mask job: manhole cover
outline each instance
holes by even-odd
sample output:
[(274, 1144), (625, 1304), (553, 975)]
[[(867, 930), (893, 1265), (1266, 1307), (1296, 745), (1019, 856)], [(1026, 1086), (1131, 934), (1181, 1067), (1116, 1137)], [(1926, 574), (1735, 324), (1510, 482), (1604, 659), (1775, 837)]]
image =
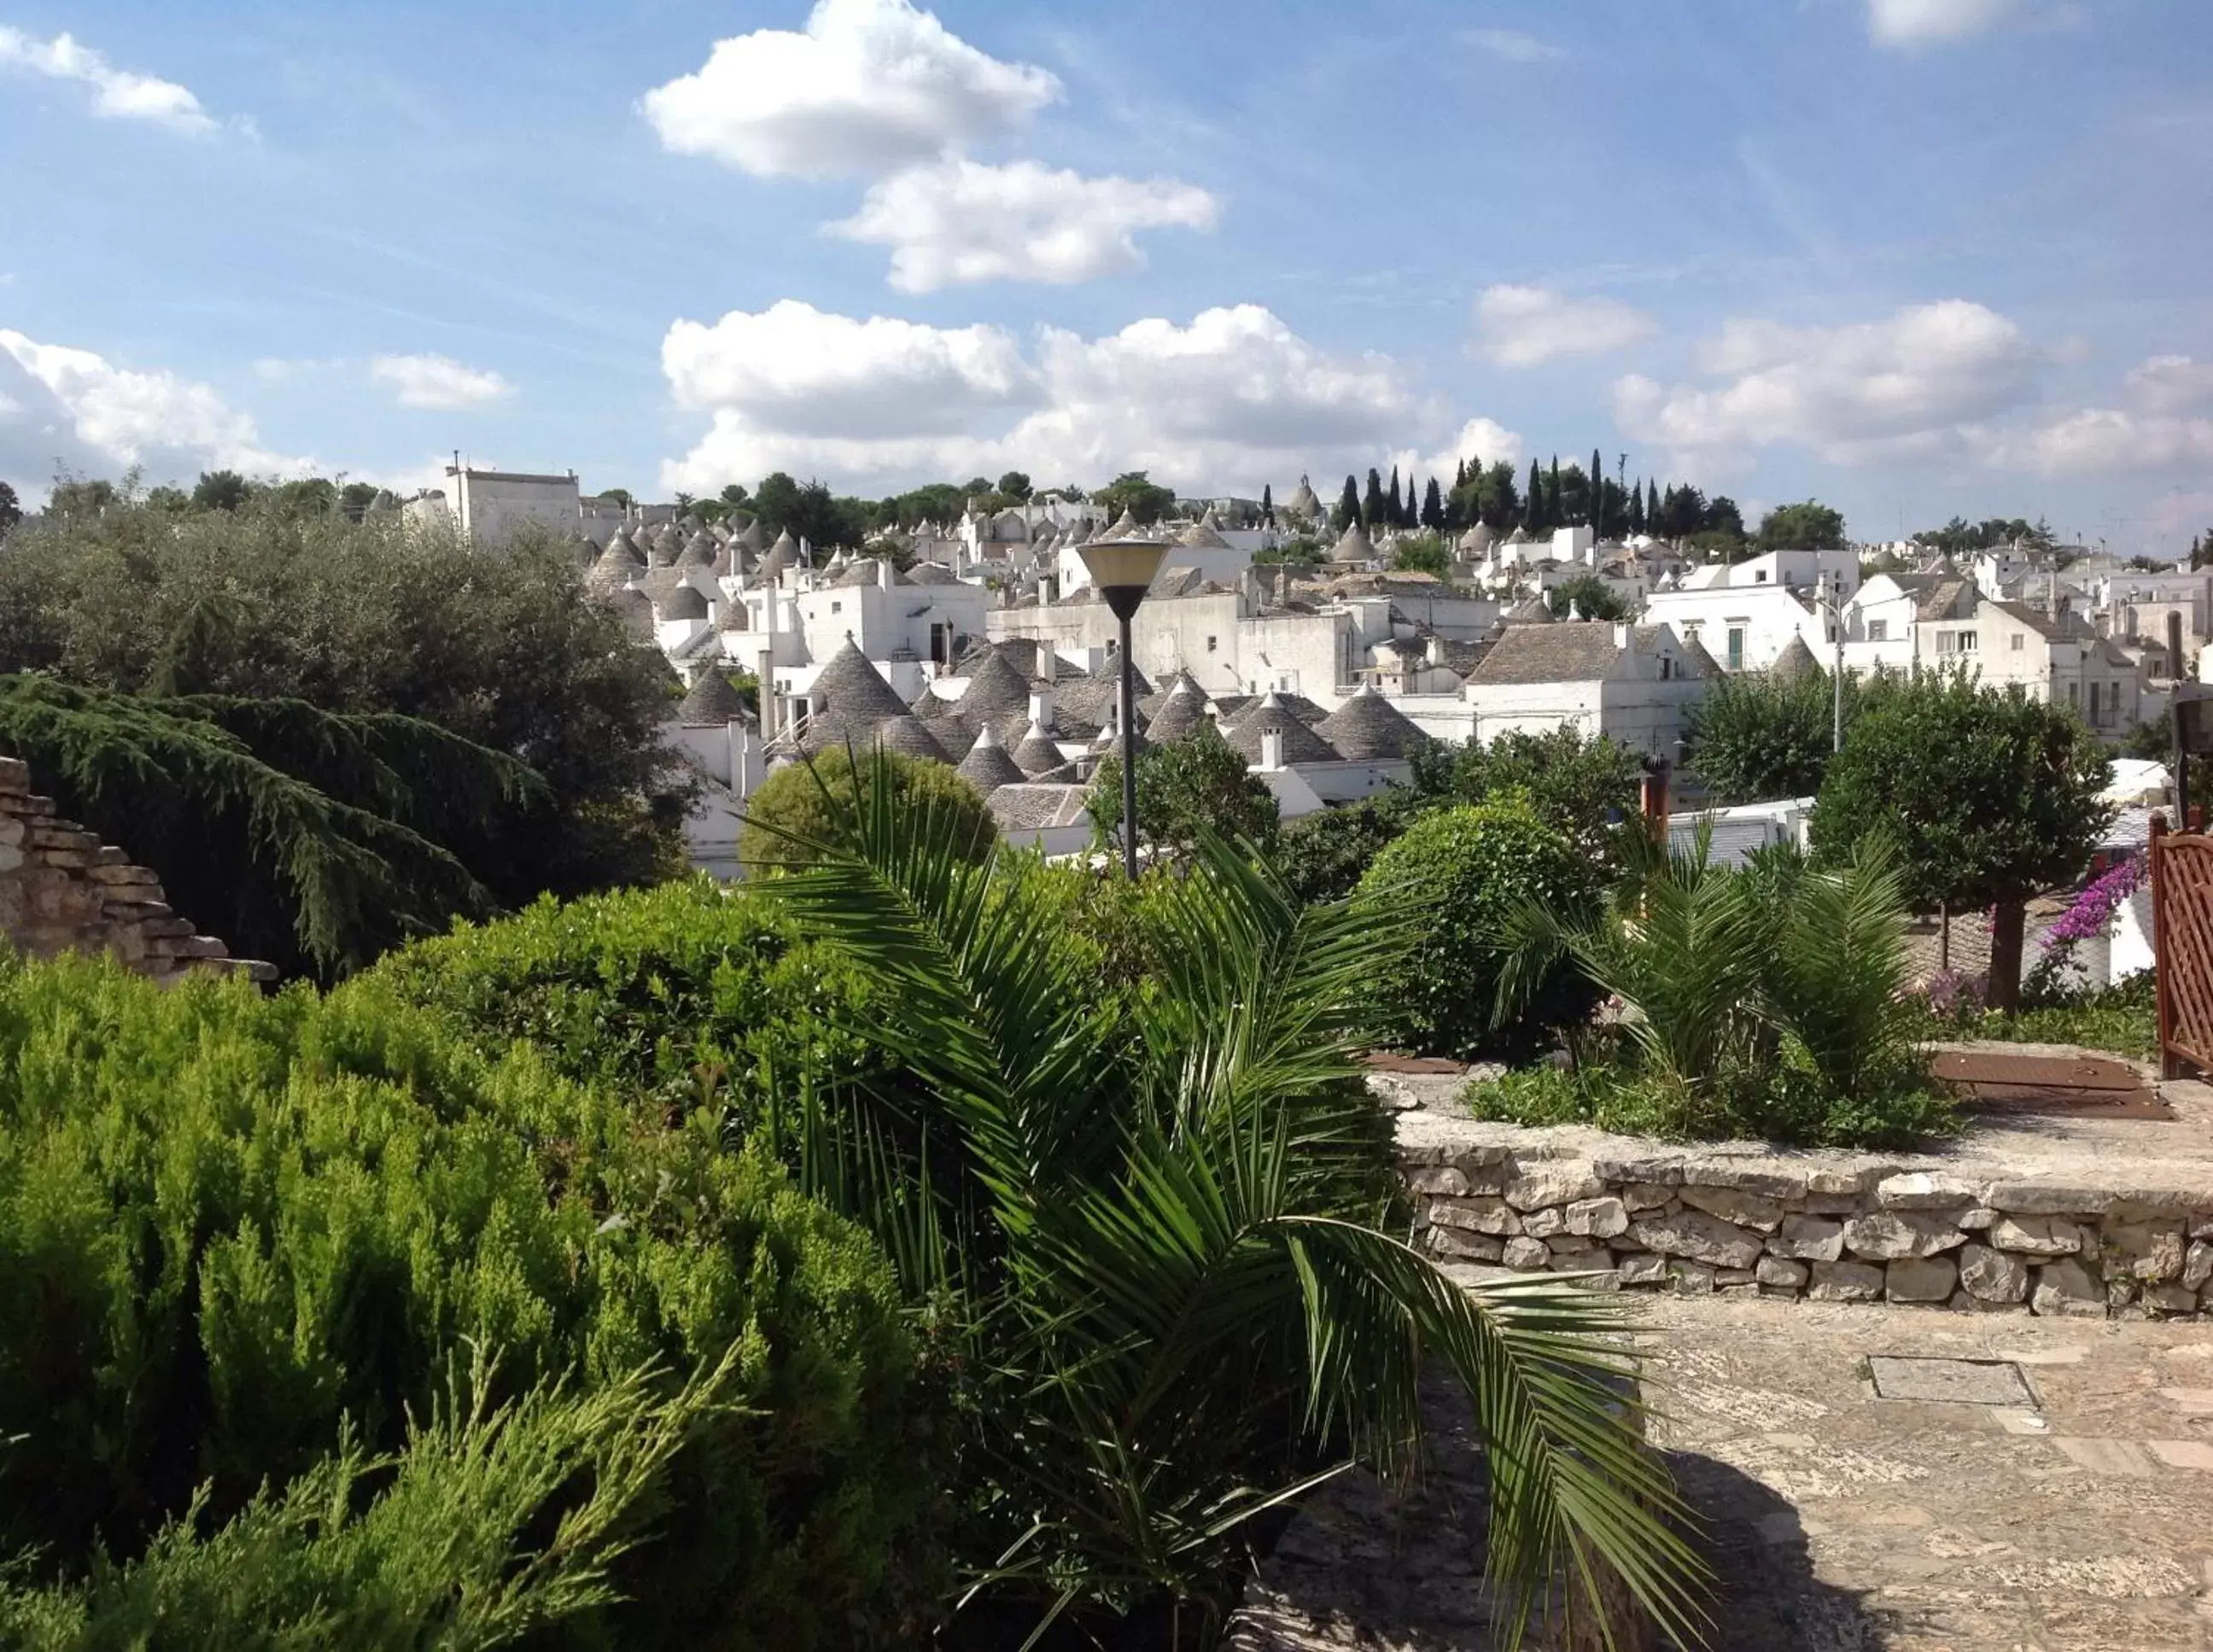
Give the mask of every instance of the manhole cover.
[(1876, 1356), (1869, 1360), (1878, 1395), (1884, 1399), (2011, 1406), (2032, 1406), (2035, 1404), (2016, 1365), (2009, 1361)]

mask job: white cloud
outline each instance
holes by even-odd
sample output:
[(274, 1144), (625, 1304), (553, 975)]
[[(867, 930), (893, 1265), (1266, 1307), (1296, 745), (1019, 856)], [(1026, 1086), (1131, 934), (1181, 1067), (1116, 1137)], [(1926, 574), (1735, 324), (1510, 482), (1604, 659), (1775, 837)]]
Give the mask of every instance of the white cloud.
[(0, 476), (28, 491), (43, 489), (58, 464), (76, 471), (112, 476), (133, 465), (143, 466), (150, 481), (189, 479), (204, 469), (230, 468), (254, 476), (298, 474), (314, 468), (313, 460), (275, 453), (262, 446), (252, 418), (229, 407), (211, 387), (166, 373), (135, 371), (116, 366), (93, 351), (35, 341), (17, 332), (0, 329)]
[(1977, 445), (1981, 457), (1990, 465), (2057, 475), (2161, 470), (2213, 464), (2213, 418), (2140, 414), (2120, 409), (2088, 408), (2051, 417), (2021, 431), (1983, 433)]
[(1262, 483), (1379, 462), (1393, 440), (1425, 430), (1448, 441), (1449, 422), (1388, 357), (1330, 355), (1302, 339), (1265, 308), (1247, 305), (1201, 311), (1187, 326), (1151, 318), (1095, 339), (1046, 328), (1027, 357), (997, 328), (940, 329), (903, 321), (832, 317), (788, 300), (758, 315), (734, 314), (710, 327), (679, 321), (664, 341), (663, 363), (680, 402), (713, 410), (713, 426), (690, 452), (661, 466), (662, 485), (701, 493), (777, 468), (823, 476), (839, 487), (874, 490), (1017, 467), (1039, 478), (1100, 480), (1139, 468), (1174, 486), (1258, 491)]
[(2022, 403), (2033, 394), (2039, 353), (2015, 322), (1975, 302), (1954, 300), (1902, 308), (1883, 320), (1835, 326), (1793, 327), (1762, 320), (1731, 319), (1700, 353), (1704, 371), (1725, 381), (1711, 387), (1665, 386), (1637, 375), (1617, 380), (1613, 393), (1614, 417), (1625, 435), (1664, 447), (1682, 460), (1725, 464), (1752, 448), (1779, 443), (1800, 446), (1842, 466), (1939, 455), (1970, 447), (1978, 424)]
[(513, 394), (514, 387), (497, 372), (473, 368), (437, 354), (375, 357), (369, 364), (370, 379), (392, 388), (399, 405), (410, 408), (450, 411), (479, 408)]
[(1983, 32), (2019, 9), (2019, 0), (1868, 0), (1868, 25), (1871, 37), (1879, 45), (1908, 49), (1954, 42)]
[(814, 438), (852, 437), (863, 441), (955, 433), (969, 429), (977, 417), (1034, 401), (1042, 393), (1036, 373), (1011, 335), (989, 325), (946, 329), (881, 316), (862, 320), (820, 311), (802, 302), (783, 299), (761, 313), (730, 312), (711, 326), (680, 320), (671, 326), (662, 345), (662, 367), (679, 405), (736, 414), (749, 426)]
[(1514, 367), (1533, 366), (1561, 357), (1596, 355), (1622, 349), (1652, 336), (1656, 326), (1649, 316), (1619, 301), (1603, 297), (1579, 299), (1534, 286), (1501, 284), (1487, 287), (1474, 302), (1477, 348), (1496, 364)]
[(1526, 454), (1522, 434), (1505, 427), (1486, 416), (1466, 419), (1456, 437), (1425, 458), (1411, 451), (1393, 454), (1394, 461), (1417, 471), (1424, 477), (1437, 475), (1448, 484), (1461, 461), (1479, 462), (1485, 467), (1500, 461), (1517, 465)]
[(1487, 28), (1467, 31), (1462, 37), (1466, 41), (1509, 63), (1528, 64), (1561, 59), (1566, 55), (1563, 49), (1526, 33), (1511, 29)]
[(1206, 190), (1170, 180), (1134, 180), (1116, 176), (1089, 178), (1026, 161), (998, 166), (954, 158), (896, 173), (870, 187), (856, 215), (831, 227), (835, 234), (893, 247), (891, 285), (906, 291), (928, 291), (952, 284), (1006, 279), (1068, 283), (1143, 267), (1144, 259), (1132, 236), (1138, 229), (1177, 226), (1204, 230), (1214, 228), (1219, 204)]
[(645, 93), (641, 107), (667, 149), (708, 156), (759, 176), (870, 174), (905, 163), (930, 159), (1012, 129), (1059, 95), (1060, 82), (1043, 68), (994, 59), (948, 32), (934, 15), (900, 0), (819, 0), (802, 32), (765, 29), (717, 41), (704, 67)]
[(2126, 375), (2125, 387), (2131, 404), (2152, 414), (2175, 414), (2189, 412), (2213, 404), (2213, 363), (2200, 363), (2183, 355), (2162, 355), (2148, 358)]
[(0, 25), (0, 70), (9, 69), (82, 84), (93, 91), (92, 113), (100, 118), (149, 121), (194, 137), (213, 132), (217, 125), (190, 89), (175, 82), (114, 67), (101, 52), (82, 46), (66, 32), (43, 40), (9, 26)]

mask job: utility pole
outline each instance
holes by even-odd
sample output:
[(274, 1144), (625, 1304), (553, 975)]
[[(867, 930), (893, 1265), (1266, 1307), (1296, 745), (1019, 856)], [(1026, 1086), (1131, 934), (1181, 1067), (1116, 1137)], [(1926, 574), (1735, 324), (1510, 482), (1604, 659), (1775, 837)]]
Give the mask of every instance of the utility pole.
[(1841, 751), (1843, 728), (1844, 631), (1840, 592), (1841, 580), (1824, 572), (1817, 579), (1817, 596), (1830, 618), (1832, 643), (1832, 752)]

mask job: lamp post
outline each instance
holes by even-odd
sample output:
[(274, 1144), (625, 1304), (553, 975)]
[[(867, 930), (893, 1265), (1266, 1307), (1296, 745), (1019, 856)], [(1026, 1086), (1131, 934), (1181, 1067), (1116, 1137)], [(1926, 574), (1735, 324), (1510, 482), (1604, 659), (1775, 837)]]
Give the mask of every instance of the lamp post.
[(1163, 542), (1139, 539), (1094, 541), (1078, 547), (1092, 584), (1119, 623), (1119, 711), (1123, 799), (1122, 831), (1125, 872), (1131, 880), (1137, 876), (1137, 820), (1134, 720), (1135, 716), (1131, 632), (1132, 619), (1159, 570), (1167, 548)]
[(1832, 751), (1841, 751), (1843, 737), (1843, 690), (1844, 643), (1844, 622), (1841, 578), (1825, 573), (1817, 576), (1817, 601), (1829, 616), (1833, 653), (1832, 683)]

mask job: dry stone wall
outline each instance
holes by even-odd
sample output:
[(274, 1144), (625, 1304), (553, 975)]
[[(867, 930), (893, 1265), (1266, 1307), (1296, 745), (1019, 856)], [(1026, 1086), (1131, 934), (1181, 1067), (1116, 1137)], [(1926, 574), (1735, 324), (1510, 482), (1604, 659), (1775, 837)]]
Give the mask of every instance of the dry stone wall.
[(58, 816), (53, 799), (33, 793), (27, 766), (18, 759), (0, 757), (0, 941), (30, 956), (48, 957), (69, 951), (111, 953), (133, 972), (156, 979), (170, 979), (187, 971), (239, 971), (263, 979), (274, 978), (274, 966), (259, 961), (232, 959), (223, 941), (201, 934), (168, 905), (156, 874), (76, 823)]
[(1606, 1285), (2101, 1318), (2112, 1314), (2192, 1317), (2213, 1308), (2213, 1166), (2189, 1176), (2116, 1170), (2118, 1180), (2030, 1169), (1976, 1174), (1869, 1155), (1760, 1153), (1732, 1147), (1679, 1149), (1572, 1131), (1564, 1151), (1545, 1132), (1469, 1124), (1455, 1129), (1415, 1113), (1400, 1119), (1400, 1169), (1413, 1198), (1417, 1239), (1437, 1259), (1533, 1271), (1600, 1272)]

